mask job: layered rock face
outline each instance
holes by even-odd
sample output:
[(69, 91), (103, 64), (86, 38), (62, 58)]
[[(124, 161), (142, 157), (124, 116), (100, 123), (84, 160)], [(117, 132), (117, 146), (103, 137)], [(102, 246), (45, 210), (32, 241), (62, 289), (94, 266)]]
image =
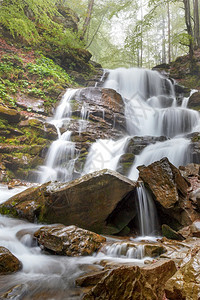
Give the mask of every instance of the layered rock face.
[(134, 218), (136, 211), (132, 195), (134, 191), (136, 184), (132, 181), (113, 171), (105, 170), (93, 173), (84, 176), (79, 179), (66, 183), (50, 183), (44, 184), (36, 188), (31, 188), (11, 198), (6, 202), (1, 205), (0, 209), (1, 213), (8, 213), (14, 216), (21, 217), (33, 222), (36, 218), (40, 221), (50, 223), (54, 223), (58, 222), (67, 225), (77, 225), (83, 228), (91, 230), (100, 233), (107, 233), (111, 234), (120, 232)]

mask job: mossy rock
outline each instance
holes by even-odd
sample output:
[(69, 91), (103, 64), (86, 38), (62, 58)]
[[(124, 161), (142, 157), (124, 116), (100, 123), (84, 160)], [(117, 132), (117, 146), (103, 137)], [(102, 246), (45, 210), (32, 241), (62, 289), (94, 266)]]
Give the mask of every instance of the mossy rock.
[(11, 109), (5, 106), (1, 105), (0, 106), (0, 118), (4, 119), (10, 122), (11, 123), (18, 123), (20, 120), (20, 116), (19, 112), (15, 109)]
[(162, 235), (167, 238), (169, 239), (182, 241), (183, 239), (184, 241), (184, 237), (180, 234), (178, 233), (167, 225), (165, 224), (163, 224), (162, 227)]

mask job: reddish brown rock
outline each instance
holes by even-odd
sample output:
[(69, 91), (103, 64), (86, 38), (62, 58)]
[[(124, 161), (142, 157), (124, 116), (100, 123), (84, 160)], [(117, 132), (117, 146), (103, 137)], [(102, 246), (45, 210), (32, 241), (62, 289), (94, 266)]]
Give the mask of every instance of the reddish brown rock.
[(144, 182), (146, 186), (150, 189), (153, 195), (157, 205), (158, 209), (160, 210), (161, 222), (166, 224), (173, 228), (173, 229), (177, 230), (184, 226), (190, 225), (193, 221), (199, 218), (199, 214), (194, 210), (194, 208), (189, 200), (188, 194), (190, 185), (189, 181), (184, 178), (179, 171), (175, 166), (171, 164), (167, 158), (164, 158), (159, 161), (155, 162), (148, 166), (142, 166), (138, 167), (140, 173), (140, 177)]
[(79, 228), (75, 226), (71, 226), (67, 227), (63, 225), (56, 225), (52, 226), (46, 226), (39, 229), (34, 235), (37, 239), (39, 244), (44, 246), (46, 250), (50, 250), (60, 255), (75, 256), (80, 256), (91, 255), (98, 250), (101, 246), (106, 240), (105, 238), (97, 234), (90, 231)]
[(167, 260), (165, 261), (160, 261), (147, 266), (141, 268), (137, 266), (126, 267), (122, 267), (112, 270), (99, 281), (97, 285), (88, 292), (83, 298), (85, 300), (98, 300), (102, 299), (107, 300), (114, 300), (141, 299), (145, 299), (158, 300), (163, 299), (164, 293), (164, 287), (165, 283), (176, 271), (176, 266), (172, 260)]
[(0, 247), (0, 273), (1, 275), (4, 274), (12, 273), (17, 271), (20, 270), (21, 266), (21, 264), (19, 260), (7, 249), (3, 247)]

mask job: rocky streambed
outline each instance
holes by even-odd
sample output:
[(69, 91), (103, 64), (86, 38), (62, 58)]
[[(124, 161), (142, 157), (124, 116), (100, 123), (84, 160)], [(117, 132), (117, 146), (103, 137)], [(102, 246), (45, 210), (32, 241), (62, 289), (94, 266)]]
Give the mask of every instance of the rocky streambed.
[[(1, 213), (8, 214), (16, 219), (2, 215), (0, 220), (1, 252), (0, 287), (1, 299), (138, 299), (199, 299), (200, 236), (199, 181), (199, 165), (192, 164), (177, 169), (165, 158), (148, 166), (139, 168), (140, 180), (142, 180), (151, 194), (157, 207), (161, 231), (159, 236), (144, 237), (137, 238), (139, 232), (137, 202), (137, 184), (116, 172), (107, 170), (100, 171), (87, 175), (68, 183), (48, 183), (35, 187), (28, 188), (4, 202), (0, 206)], [(8, 198), (9, 190), (1, 188), (1, 194)], [(27, 223), (27, 221), (19, 221), (19, 217), (36, 223)], [(39, 225), (44, 221), (52, 225)], [(118, 237), (110, 235), (118, 232)]]

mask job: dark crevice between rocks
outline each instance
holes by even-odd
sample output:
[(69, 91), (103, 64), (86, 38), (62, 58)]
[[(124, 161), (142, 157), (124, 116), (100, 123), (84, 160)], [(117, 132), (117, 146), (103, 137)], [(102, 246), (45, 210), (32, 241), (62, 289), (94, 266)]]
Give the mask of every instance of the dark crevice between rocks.
[(133, 225), (135, 225), (134, 219), (137, 213), (136, 205), (137, 197), (137, 192), (135, 188), (134, 190), (129, 192), (117, 205), (116, 207), (108, 217), (107, 216), (106, 222), (106, 226), (112, 227), (116, 228), (116, 233), (114, 234), (122, 235), (126, 235), (130, 233), (130, 231), (134, 231)]
[[(163, 208), (158, 201), (156, 201), (155, 197), (151, 190), (147, 184), (145, 184), (145, 186), (148, 190), (151, 195), (154, 202), (155, 206), (157, 210), (158, 220), (159, 218), (160, 231), (161, 233), (161, 228), (163, 224), (167, 224), (169, 226), (174, 230), (177, 231), (182, 228), (181, 224), (172, 216), (171, 217), (171, 213), (170, 209), (165, 209), (165, 211), (164, 212)], [(179, 213), (178, 211), (177, 213)]]

